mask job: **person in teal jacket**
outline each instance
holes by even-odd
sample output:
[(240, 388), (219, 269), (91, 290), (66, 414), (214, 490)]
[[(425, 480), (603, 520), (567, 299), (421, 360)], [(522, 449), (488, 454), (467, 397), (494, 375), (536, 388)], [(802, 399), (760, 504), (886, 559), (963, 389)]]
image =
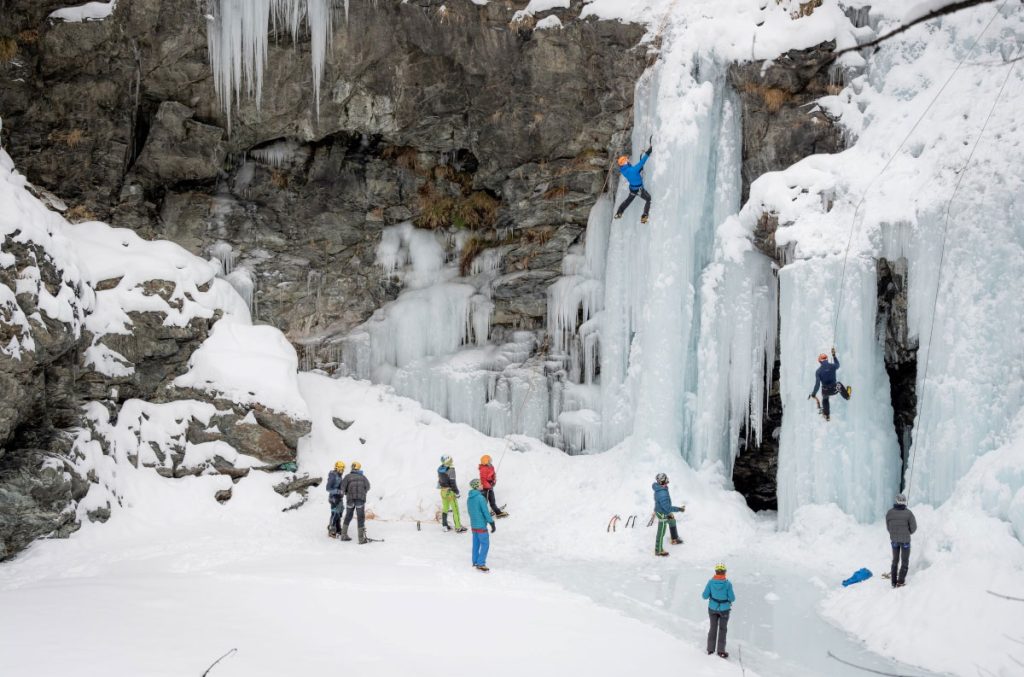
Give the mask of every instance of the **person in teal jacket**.
[(726, 568), (723, 563), (715, 564), (715, 575), (708, 582), (702, 594), (703, 599), (710, 600), (708, 609), (710, 625), (707, 641), (707, 651), (709, 655), (716, 652), (721, 658), (728, 658), (729, 654), (726, 650), (727, 627), (732, 603), (736, 600), (732, 584), (726, 577)]
[(491, 514), (486, 497), (481, 491), (481, 483), (479, 479), (473, 479), (470, 483), (471, 490), (468, 497), (467, 504), (472, 533), (472, 562), (474, 567), (483, 572), (490, 571), (486, 564), (486, 560), (489, 549), (489, 539), (488, 526), (493, 534), (496, 529), (494, 518)]

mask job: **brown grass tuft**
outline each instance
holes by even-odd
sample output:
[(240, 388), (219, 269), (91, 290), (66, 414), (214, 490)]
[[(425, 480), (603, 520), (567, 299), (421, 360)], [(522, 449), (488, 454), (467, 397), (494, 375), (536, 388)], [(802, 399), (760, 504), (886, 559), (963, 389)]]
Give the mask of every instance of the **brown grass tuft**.
[(21, 31), (17, 36), (17, 39), (20, 44), (27, 45), (31, 45), (38, 42), (40, 35), (38, 30), (34, 29), (29, 29)]
[(89, 221), (95, 221), (97, 217), (85, 204), (79, 204), (67, 210), (64, 215), (65, 219), (74, 224)]
[(5, 35), (0, 37), (0, 63), (7, 63), (14, 60), (18, 53), (18, 42), (13, 38)]
[(418, 153), (415, 148), (407, 146), (388, 146), (382, 151), (381, 156), (382, 159), (394, 161), (397, 166), (404, 169), (418, 173), (420, 170), (418, 158)]
[(558, 186), (548, 189), (543, 195), (544, 200), (551, 200), (563, 198), (569, 193), (569, 189), (564, 185)]
[(483, 241), (476, 237), (470, 237), (464, 244), (460, 257), (460, 275), (464, 277), (470, 273), (474, 259), (484, 250)]
[(547, 227), (537, 227), (528, 229), (522, 234), (522, 240), (527, 243), (542, 246), (550, 240), (554, 233), (554, 229)]
[(277, 169), (272, 170), (270, 179), (273, 186), (279, 189), (285, 189), (288, 187), (289, 183), (288, 175), (284, 172)]
[(760, 98), (766, 110), (771, 113), (776, 113), (788, 102), (792, 99), (792, 95), (785, 90), (760, 84), (748, 84), (743, 87), (743, 92), (754, 95)]

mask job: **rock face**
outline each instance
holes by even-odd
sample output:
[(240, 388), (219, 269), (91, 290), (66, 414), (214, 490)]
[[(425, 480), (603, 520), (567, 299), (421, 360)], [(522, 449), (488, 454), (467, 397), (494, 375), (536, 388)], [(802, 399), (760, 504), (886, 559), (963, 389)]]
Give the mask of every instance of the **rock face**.
[(271, 40), (261, 105), (243, 97), (229, 123), (216, 98), (207, 52), (205, 15), (192, 4), (158, 0), (122, 2), (109, 20), (83, 24), (41, 24), (37, 2), (7, 0), (1, 33), (19, 36), (20, 61), (0, 69), (0, 110), (5, 110), (5, 140), (21, 170), (34, 181), (67, 199), (74, 209), (153, 236), (172, 240), (203, 256), (219, 241), (232, 246), (231, 265), (252, 280), (254, 314), (285, 331), (293, 340), (346, 333), (398, 292), (374, 263), (380, 228), (413, 218), (420, 226), (472, 230), (475, 252), (498, 245), (510, 247), (495, 311), (498, 324), (534, 328), (544, 323), (543, 287), (559, 270), (564, 251), (583, 233), (590, 208), (604, 185), (612, 156), (623, 148), (630, 127), (634, 84), (646, 62), (640, 26), (578, 19), (582, 1), (555, 12), (564, 24), (561, 30), (535, 30), (511, 19), (527, 2), (493, 2), (480, 6), (468, 0), (362, 1), (337, 12), (319, 103), (313, 100), (309, 43)]

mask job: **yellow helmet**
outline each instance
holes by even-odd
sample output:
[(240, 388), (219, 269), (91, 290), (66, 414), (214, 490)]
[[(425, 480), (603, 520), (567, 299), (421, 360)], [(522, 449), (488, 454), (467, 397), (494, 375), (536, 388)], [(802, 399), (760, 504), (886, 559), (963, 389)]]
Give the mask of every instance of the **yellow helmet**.
[(481, 465), (486, 465), (490, 464), (492, 460), (490, 455), (483, 455), (480, 460)]
[(361, 470), (361, 463), (357, 462), (353, 462), (351, 468), (354, 472), (355, 471)]
[(714, 570), (717, 572), (725, 572), (726, 570), (726, 565), (722, 562), (718, 563), (714, 566)]
[(334, 465), (334, 469), (339, 472), (343, 472), (345, 468), (346, 467), (344, 462), (339, 460)]

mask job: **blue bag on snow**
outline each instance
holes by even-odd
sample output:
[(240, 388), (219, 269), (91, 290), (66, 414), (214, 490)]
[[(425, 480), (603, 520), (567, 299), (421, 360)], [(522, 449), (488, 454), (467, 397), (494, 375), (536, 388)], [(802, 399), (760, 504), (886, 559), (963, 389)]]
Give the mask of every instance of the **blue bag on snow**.
[(861, 582), (870, 578), (874, 575), (872, 573), (868, 568), (861, 568), (854, 573), (851, 577), (842, 582), (842, 586), (845, 587)]

